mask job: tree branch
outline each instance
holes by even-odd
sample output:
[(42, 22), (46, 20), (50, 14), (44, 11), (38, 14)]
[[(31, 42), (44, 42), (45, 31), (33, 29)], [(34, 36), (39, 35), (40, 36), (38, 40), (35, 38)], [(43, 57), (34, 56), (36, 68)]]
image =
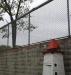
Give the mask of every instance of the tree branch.
[(4, 9), (4, 11), (6, 11), (9, 15), (9, 13), (6, 8), (6, 7), (1, 4), (0, 3), (0, 7)]
[(20, 8), (21, 0), (19, 2), (19, 3), (16, 16), (15, 17), (17, 20), (19, 10)]
[(12, 0), (11, 9), (12, 7), (12, 5), (14, 0)]
[(8, 14), (12, 17), (11, 8), (9, 4), (8, 4), (6, 0), (3, 1), (5, 2), (8, 12), (9, 10)]

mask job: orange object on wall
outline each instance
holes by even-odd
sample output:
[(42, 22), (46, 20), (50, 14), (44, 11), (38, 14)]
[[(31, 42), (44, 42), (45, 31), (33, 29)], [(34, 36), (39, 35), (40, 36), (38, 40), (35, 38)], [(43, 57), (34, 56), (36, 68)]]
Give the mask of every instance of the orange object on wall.
[(59, 44), (57, 40), (53, 39), (48, 43), (48, 49), (58, 49), (59, 48)]
[(48, 46), (44, 49), (43, 54), (50, 53), (58, 52), (58, 50), (60, 47), (60, 46), (57, 40), (53, 39), (48, 42)]

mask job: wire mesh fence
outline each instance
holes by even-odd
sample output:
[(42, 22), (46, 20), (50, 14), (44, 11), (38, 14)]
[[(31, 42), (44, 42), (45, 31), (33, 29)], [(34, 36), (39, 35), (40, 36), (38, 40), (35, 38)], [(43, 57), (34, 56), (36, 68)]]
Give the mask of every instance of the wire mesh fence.
[[(26, 48), (12, 49), (5, 50), (6, 48), (2, 51), (1, 49), (0, 54), (0, 74), (3, 75), (37, 75), (35, 74), (40, 75), (42, 75), (43, 67), (43, 56), (42, 52), (43, 48), (43, 45), (46, 45), (47, 44), (47, 40), (53, 39), (56, 38), (60, 38), (64, 37), (69, 36), (68, 22), (67, 13), (67, 0), (60, 0), (58, 1), (56, 0), (52, 2), (51, 3), (46, 5), (41, 8), (40, 7), (37, 11), (36, 9), (35, 11), (30, 13), (30, 17), (29, 19), (29, 15), (23, 17), (17, 20), (17, 33), (16, 45), (17, 47), (26, 45), (25, 47)], [(70, 47), (70, 42), (68, 45), (67, 41), (64, 40), (63, 45), (62, 43), (63, 47), (63, 51), (65, 52), (64, 57), (66, 70), (65, 70), (67, 75), (70, 75), (71, 73), (71, 55), (69, 53), (71, 53), (70, 48), (67, 47)], [(10, 26), (6, 26), (4, 30), (5, 31), (6, 31), (6, 36), (5, 34), (4, 36), (5, 32), (0, 34), (1, 35), (0, 37), (0, 45), (12, 46), (12, 31), (11, 24), (8, 25)], [(27, 46), (28, 44), (32, 44), (35, 43), (35, 45), (31, 47), (30, 46), (30, 50), (28, 50), (28, 46)], [(36, 45), (37, 41), (40, 44)], [(44, 44), (42, 43), (42, 46), (40, 42), (44, 42)], [(19, 26), (18, 24), (19, 22), (20, 24)], [(30, 22), (30, 26), (29, 28), (29, 24)], [(71, 7), (71, 4), (69, 4), (70, 5)], [(69, 54), (69, 56), (67, 55)], [(69, 66), (69, 70), (68, 68)], [(70, 9), (71, 11), (71, 8)], [(71, 30), (70, 31), (71, 33)], [(5, 37), (7, 38), (4, 38)], [(70, 65), (67, 65), (68, 64)]]
[[(67, 12), (67, 2), (66, 0), (64, 1), (53, 1), (52, 3), (48, 4), (47, 5), (42, 7), (42, 8), (37, 9), (39, 10), (35, 10), (35, 11), (30, 13), (30, 24), (31, 26), (28, 30), (29, 24), (29, 16), (27, 19), (25, 16), (21, 18), (18, 20), (17, 21), (18, 23), (17, 24), (18, 29), (17, 34), (16, 45), (22, 45), (20, 46), (28, 44), (29, 40), (31, 42), (29, 43), (34, 43), (42, 41), (47, 40), (54, 38), (65, 37), (63, 36), (68, 36), (69, 34), (68, 29), (69, 31), (68, 27), (68, 23)], [(1, 44), (3, 44), (7, 45), (9, 40), (9, 45), (13, 44), (12, 43), (12, 34), (11, 25), (10, 23), (9, 28), (9, 39), (8, 37), (4, 39), (2, 39), (0, 38), (2, 42)], [(4, 36), (7, 36), (8, 34), (8, 31), (6, 30), (6, 31), (7, 33), (7, 35)], [(7, 29), (8, 29), (8, 27), (5, 27), (5, 29)], [(18, 24), (19, 22), (20, 24), (19, 26)], [(30, 28), (30, 32), (29, 34), (29, 30)], [(29, 35), (30, 33), (30, 37)], [(43, 36), (45, 37), (42, 37)]]

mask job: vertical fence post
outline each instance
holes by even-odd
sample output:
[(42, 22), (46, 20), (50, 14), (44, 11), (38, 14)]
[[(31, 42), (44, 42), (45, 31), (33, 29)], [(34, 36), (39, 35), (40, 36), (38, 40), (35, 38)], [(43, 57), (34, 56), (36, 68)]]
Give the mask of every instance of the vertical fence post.
[(67, 12), (68, 24), (68, 35), (70, 38), (70, 18), (69, 7), (69, 0), (67, 0)]
[(27, 21), (29, 21), (28, 26), (28, 45), (30, 48), (30, 13), (27, 15), (29, 16), (29, 20)]
[(8, 30), (7, 41), (7, 48), (9, 45), (9, 24), (8, 26)]

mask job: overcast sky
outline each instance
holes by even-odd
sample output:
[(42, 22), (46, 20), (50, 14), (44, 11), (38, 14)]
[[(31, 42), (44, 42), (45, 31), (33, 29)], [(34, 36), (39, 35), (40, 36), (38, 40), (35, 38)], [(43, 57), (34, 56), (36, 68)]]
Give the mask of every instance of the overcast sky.
[[(33, 43), (41, 41), (48, 40), (52, 38), (56, 38), (66, 36), (68, 35), (68, 29), (67, 24), (68, 26), (67, 21), (67, 0), (56, 0), (52, 1), (52, 2), (37, 10), (32, 13), (31, 14), (32, 18), (31, 16), (31, 23), (36, 26), (37, 26), (37, 30), (36, 28), (35, 30), (31, 32), (31, 43)], [(17, 35), (17, 45), (22, 45), (27, 44), (28, 36), (27, 38), (28, 34), (27, 32), (29, 31), (24, 31), (26, 32), (18, 32)], [(0, 44), (3, 45), (1, 44), (6, 44), (7, 39), (1, 39), (1, 36), (0, 38)], [(37, 3), (40, 3), (40, 1), (43, 1), (41, 0), (38, 0), (39, 1), (37, 2), (37, 0), (36, 0), (36, 3), (35, 5), (34, 3), (35, 7)], [(70, 2), (70, 14), (71, 12), (71, 1), (69, 0)], [(11, 43), (11, 37), (10, 39), (10, 45)], [(2, 22), (1, 24), (3, 24)], [(7, 15), (6, 16), (7, 18)]]

